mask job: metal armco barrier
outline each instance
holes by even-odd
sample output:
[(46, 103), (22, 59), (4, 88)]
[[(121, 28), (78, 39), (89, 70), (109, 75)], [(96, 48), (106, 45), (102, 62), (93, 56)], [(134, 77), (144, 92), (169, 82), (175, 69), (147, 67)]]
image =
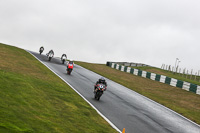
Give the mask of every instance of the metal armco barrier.
[(200, 86), (195, 84), (190, 83), (183, 81), (172, 78), (162, 75), (157, 74), (144, 71), (140, 70), (125, 66), (121, 65), (111, 62), (107, 62), (107, 64), (106, 65), (112, 68), (125, 72), (133, 74), (139, 76), (153, 80), (158, 81), (163, 83), (168, 84), (172, 86), (181, 88), (185, 90), (190, 91), (196, 94), (200, 95)]

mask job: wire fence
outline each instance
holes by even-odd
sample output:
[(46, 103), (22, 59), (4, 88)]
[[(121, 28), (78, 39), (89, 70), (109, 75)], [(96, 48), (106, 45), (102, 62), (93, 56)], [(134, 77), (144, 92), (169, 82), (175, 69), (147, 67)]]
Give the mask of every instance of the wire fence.
[(178, 65), (176, 68), (170, 65), (168, 65), (162, 64), (161, 69), (166, 70), (171, 72), (175, 75), (178, 75), (184, 78), (197, 81), (200, 82), (200, 70), (197, 71), (199, 72), (194, 72), (193, 69), (189, 70), (185, 68), (184, 69), (180, 68), (178, 68)]

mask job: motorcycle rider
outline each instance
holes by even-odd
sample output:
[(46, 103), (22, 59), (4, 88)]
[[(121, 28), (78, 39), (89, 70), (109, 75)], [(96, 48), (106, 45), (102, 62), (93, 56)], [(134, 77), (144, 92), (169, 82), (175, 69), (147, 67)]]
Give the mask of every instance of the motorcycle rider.
[(42, 50), (43, 52), (44, 48), (43, 45), (42, 47), (41, 45), (40, 50)]
[(67, 64), (67, 71), (68, 69), (68, 68), (72, 68), (73, 71), (73, 67), (74, 65), (73, 61), (69, 61)]
[(41, 54), (44, 50), (44, 47), (42, 45), (39, 50), (39, 52), (42, 51)]
[(49, 54), (53, 54), (54, 56), (54, 51), (52, 49), (47, 53), (47, 57)]
[(97, 86), (99, 84), (104, 84), (105, 86), (105, 91), (107, 88), (107, 83), (104, 77), (102, 77), (97, 80), (99, 81), (97, 81), (95, 86), (94, 87), (94, 92), (96, 92)]
[(63, 57), (66, 57), (67, 60), (67, 55), (66, 54), (62, 54), (61, 59), (62, 61)]

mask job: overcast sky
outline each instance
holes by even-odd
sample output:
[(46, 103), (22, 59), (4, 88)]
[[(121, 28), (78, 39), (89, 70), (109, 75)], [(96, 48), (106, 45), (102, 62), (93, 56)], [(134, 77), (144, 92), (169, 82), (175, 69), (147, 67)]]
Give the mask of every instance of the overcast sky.
[(50, 49), (54, 50), (56, 56), (60, 56), (64, 53), (66, 53), (70, 59), (96, 63), (106, 63), (106, 61), (122, 61), (142, 63), (148, 64), (153, 66), (160, 67), (163, 63), (174, 66), (176, 58), (179, 58), (180, 62), (180, 67), (190, 69), (200, 70), (199, 54), (200, 46), (200, 0), (0, 0), (0, 42), (12, 45), (29, 50), (38, 52), (40, 46), (44, 46), (45, 50), (44, 53), (47, 53)]

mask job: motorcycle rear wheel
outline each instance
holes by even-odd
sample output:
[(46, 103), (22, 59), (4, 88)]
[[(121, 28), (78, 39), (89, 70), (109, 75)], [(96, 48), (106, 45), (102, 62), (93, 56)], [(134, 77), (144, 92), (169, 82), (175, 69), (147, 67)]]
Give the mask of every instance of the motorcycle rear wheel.
[(100, 100), (100, 96), (96, 99), (99, 101)]

